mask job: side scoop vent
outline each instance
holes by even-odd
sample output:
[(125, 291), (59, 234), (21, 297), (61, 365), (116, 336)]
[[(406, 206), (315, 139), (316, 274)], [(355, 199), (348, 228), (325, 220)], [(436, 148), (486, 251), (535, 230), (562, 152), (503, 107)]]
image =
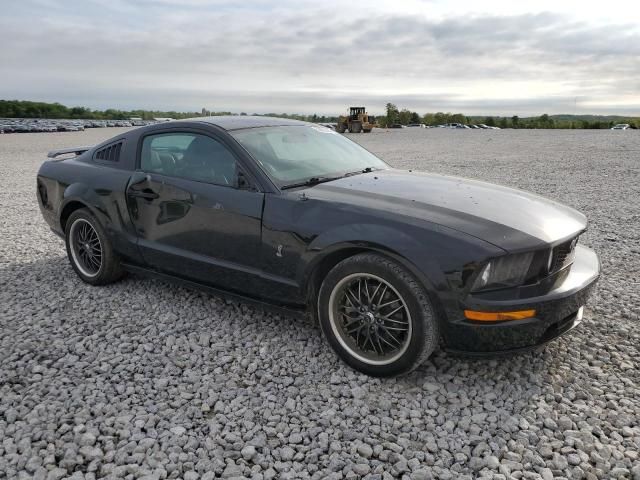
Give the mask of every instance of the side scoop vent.
[(118, 162), (120, 158), (120, 154), (123, 142), (121, 141), (102, 148), (96, 151), (94, 155), (94, 159), (97, 160), (113, 162)]

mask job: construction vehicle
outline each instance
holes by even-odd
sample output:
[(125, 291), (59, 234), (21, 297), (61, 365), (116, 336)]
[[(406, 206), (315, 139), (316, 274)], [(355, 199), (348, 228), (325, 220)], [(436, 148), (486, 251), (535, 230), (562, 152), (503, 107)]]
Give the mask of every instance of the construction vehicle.
[(373, 116), (369, 116), (364, 107), (350, 107), (350, 111), (348, 116), (340, 116), (337, 124), (335, 128), (338, 133), (343, 133), (347, 131), (351, 133), (361, 133), (359, 132), (369, 133), (374, 126), (375, 120)]

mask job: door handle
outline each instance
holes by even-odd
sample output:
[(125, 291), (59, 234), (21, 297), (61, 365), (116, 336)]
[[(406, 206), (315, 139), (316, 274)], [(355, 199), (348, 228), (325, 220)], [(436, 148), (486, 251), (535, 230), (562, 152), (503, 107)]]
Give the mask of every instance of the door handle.
[(129, 191), (129, 196), (134, 197), (142, 198), (147, 200), (151, 200), (159, 198), (159, 195), (150, 189), (148, 188), (146, 189), (141, 190), (131, 189)]
[(143, 172), (135, 172), (131, 177), (127, 191), (128, 195), (132, 197), (142, 198), (147, 200), (151, 200), (159, 198), (159, 195), (150, 188), (148, 187), (144, 188), (144, 184), (148, 184), (151, 180), (151, 176)]
[(137, 172), (134, 172), (129, 182), (129, 186), (131, 187), (132, 186), (150, 182), (151, 181), (151, 177), (150, 175), (145, 173), (146, 172), (135, 171)]

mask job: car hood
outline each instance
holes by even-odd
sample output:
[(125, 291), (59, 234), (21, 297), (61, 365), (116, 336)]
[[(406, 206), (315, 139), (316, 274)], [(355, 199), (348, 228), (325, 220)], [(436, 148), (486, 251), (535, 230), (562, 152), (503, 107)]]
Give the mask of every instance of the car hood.
[(528, 192), (475, 180), (434, 174), (388, 169), (340, 179), (313, 187), (308, 190), (310, 197), (361, 205), (366, 208), (373, 208), (393, 214), (413, 217), (431, 222), (475, 236), (509, 251), (519, 251), (557, 242), (578, 234), (586, 228), (586, 217), (578, 211), (559, 203)]

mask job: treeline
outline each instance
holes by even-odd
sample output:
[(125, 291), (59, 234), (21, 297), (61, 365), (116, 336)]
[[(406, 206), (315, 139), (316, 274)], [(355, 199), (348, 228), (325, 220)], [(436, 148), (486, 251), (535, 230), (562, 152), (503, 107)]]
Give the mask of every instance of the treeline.
[[(421, 114), (405, 108), (401, 109), (389, 102), (386, 106), (386, 115), (376, 117), (376, 124), (383, 127), (393, 124), (423, 123), (432, 126), (450, 123), (477, 124), (481, 123), (502, 128), (520, 128), (525, 129), (548, 128), (573, 129), (606, 129), (618, 123), (628, 123), (633, 128), (640, 128), (640, 117), (577, 115), (550, 115), (544, 114), (538, 117), (498, 116), (466, 116), (460, 113), (446, 113), (442, 112)], [(178, 119), (217, 115), (237, 115), (230, 112), (216, 112), (205, 110), (198, 112), (187, 112), (144, 110), (120, 110), (116, 109), (94, 110), (84, 107), (68, 107), (59, 103), (53, 103), (11, 100), (0, 100), (0, 118), (35, 118), (68, 119), (125, 120), (135, 116), (149, 121), (154, 118), (167, 117)], [(253, 113), (252, 115), (274, 116), (318, 123), (334, 123), (338, 121), (338, 116), (289, 114), (285, 113), (273, 113), (261, 114)], [(248, 115), (244, 112), (239, 115)]]
[[(139, 117), (148, 120), (159, 117), (169, 117), (179, 119), (192, 117), (201, 115), (201, 112), (152, 111), (150, 110), (132, 110), (128, 111), (115, 109), (99, 110), (94, 110), (84, 107), (68, 107), (58, 103), (35, 102), (29, 101), (7, 100), (0, 100), (0, 118), (37, 118), (60, 119), (84, 119), (107, 120), (124, 120), (133, 117)], [(229, 112), (221, 112), (218, 114), (224, 114)]]
[[(199, 112), (187, 112), (144, 110), (120, 110), (116, 109), (94, 110), (84, 107), (68, 107), (59, 103), (52, 103), (14, 100), (0, 100), (0, 118), (36, 118), (61, 119), (121, 120), (125, 120), (131, 117), (139, 117), (145, 120), (150, 120), (154, 118), (171, 118), (178, 119), (191, 118), (200, 116), (235, 115), (230, 112), (214, 112), (204, 109)], [(282, 114), (271, 113), (266, 115), (295, 119), (314, 122), (337, 122), (337, 117), (313, 115)], [(248, 115), (244, 112), (239, 115)]]
[[(339, 116), (329, 116), (313, 114), (311, 115), (291, 114), (283, 113), (270, 113), (262, 114), (254, 113), (251, 115), (258, 116), (267, 116), (292, 119), (309, 122), (318, 123), (337, 123)], [(239, 115), (247, 115), (246, 113), (242, 113)]]
[(481, 124), (503, 128), (530, 129), (607, 129), (618, 123), (627, 123), (633, 128), (640, 128), (640, 118), (635, 117), (580, 115), (551, 115), (546, 114), (536, 117), (527, 117), (521, 118), (517, 116), (466, 116), (460, 113), (446, 113), (442, 112), (421, 114), (407, 109), (400, 109), (395, 105), (389, 102), (386, 106), (386, 115), (376, 117), (377, 125), (386, 126), (393, 124), (400, 124), (405, 125), (413, 123), (423, 123), (429, 126), (441, 125), (446, 123)]

